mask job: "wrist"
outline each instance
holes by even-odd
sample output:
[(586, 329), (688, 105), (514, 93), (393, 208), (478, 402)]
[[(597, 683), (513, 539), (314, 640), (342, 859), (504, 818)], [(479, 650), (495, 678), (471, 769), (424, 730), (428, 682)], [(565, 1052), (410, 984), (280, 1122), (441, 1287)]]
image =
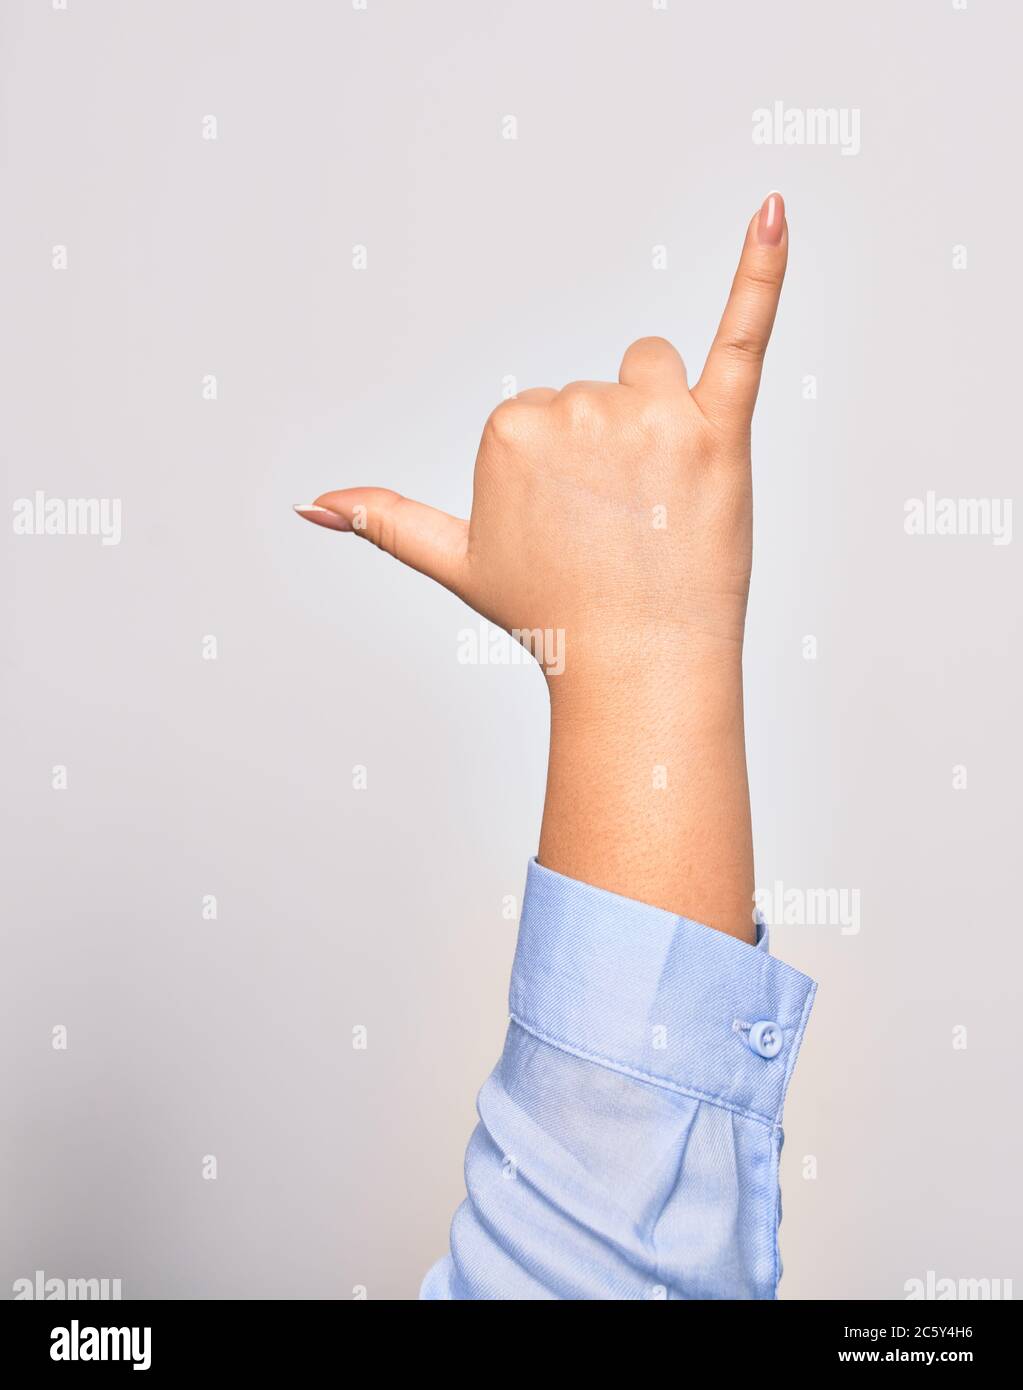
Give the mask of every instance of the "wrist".
[(737, 715), (741, 726), (742, 672), (742, 633), (737, 638), (711, 639), (690, 632), (658, 630), (614, 634), (602, 633), (588, 639), (566, 640), (564, 660), (559, 670), (546, 672), (552, 715), (552, 733), (589, 730), (598, 743), (606, 743), (610, 731), (640, 743), (652, 729), (701, 725), (708, 735), (719, 729), (722, 734), (734, 734)]
[(741, 658), (736, 644), (697, 651), (691, 642), (684, 651), (665, 648), (643, 662), (623, 663), (613, 672), (594, 662), (581, 669), (568, 663), (562, 676), (548, 679), (551, 691), (551, 748), (539, 860), (547, 868), (752, 941), (753, 864), (743, 725)]

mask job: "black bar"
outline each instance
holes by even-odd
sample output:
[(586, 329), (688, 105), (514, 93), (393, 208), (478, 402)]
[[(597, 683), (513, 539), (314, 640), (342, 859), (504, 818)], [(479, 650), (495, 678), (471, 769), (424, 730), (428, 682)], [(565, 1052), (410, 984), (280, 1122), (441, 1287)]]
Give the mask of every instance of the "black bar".
[[(323, 1372), (389, 1375), (409, 1365), (417, 1377), (456, 1373), (458, 1380), (511, 1368), (518, 1383), (533, 1378), (545, 1390), (553, 1371), (564, 1368), (577, 1388), (579, 1372), (593, 1362), (605, 1372), (660, 1378), (666, 1371), (683, 1383), (698, 1374), (705, 1385), (745, 1367), (792, 1383), (805, 1370), (857, 1375), (900, 1366), (932, 1372), (1011, 1367), (1019, 1322), (1012, 1302), (677, 1302), (676, 1309), (602, 1312), (599, 1324), (588, 1324), (585, 1312), (537, 1313), (554, 1321), (522, 1326), (522, 1306), (481, 1314), (481, 1305), (446, 1311), (433, 1305), (391, 1303), (386, 1317), (359, 1302), (349, 1312), (340, 1302), (188, 1301), (7, 1302), (1, 1326), (4, 1372), (23, 1375), (28, 1386), (41, 1377), (73, 1384), (81, 1378), (126, 1376), (141, 1386), (155, 1378), (184, 1384), (213, 1375), (295, 1376)], [(84, 1358), (103, 1346), (123, 1359), (93, 1360)], [(135, 1373), (133, 1356), (143, 1362), (148, 1351), (149, 1368)], [(135, 1329), (138, 1335), (131, 1342), (120, 1329)], [(54, 1360), (50, 1353), (73, 1355), (78, 1359)], [(532, 1345), (534, 1328), (544, 1340)]]

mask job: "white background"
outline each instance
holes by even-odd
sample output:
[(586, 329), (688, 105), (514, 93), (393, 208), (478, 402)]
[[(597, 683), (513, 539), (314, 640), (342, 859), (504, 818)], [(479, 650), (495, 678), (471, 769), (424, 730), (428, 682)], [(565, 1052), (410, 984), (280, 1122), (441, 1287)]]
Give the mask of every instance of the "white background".
[[(460, 666), (457, 633), (478, 621), (455, 598), (351, 537), (311, 529), (289, 510), (330, 487), (380, 483), (465, 515), (480, 427), (511, 375), (521, 387), (614, 376), (624, 347), (642, 333), (671, 336), (698, 376), (751, 214), (771, 187), (788, 198), (791, 262), (755, 425), (756, 557), (745, 663), (758, 883), (861, 890), (860, 933), (793, 925), (773, 933), (774, 952), (821, 982), (786, 1112), (782, 1296), (899, 1298), (915, 1276), (1016, 1278), (1020, 1269), (1019, 541), (906, 535), (903, 504), (915, 496), (1013, 497), (1019, 470), (1019, 6), (975, 0), (733, 3), (633, 0), (370, 0), (364, 13), (342, 0), (18, 2), (0, 11), (3, 186), (0, 397), (5, 478), (4, 932), (0, 1296), (22, 1275), (121, 1277), (125, 1296), (410, 1297), (446, 1242), (477, 1090), (500, 1052), (515, 925), (501, 914), (536, 847), (546, 756), (546, 694), (536, 668)], [(50, 497), (122, 498), (123, 540), (13, 534), (13, 503), (41, 489)], [(754, 145), (752, 111), (779, 100), (789, 107), (860, 108), (862, 149)], [(202, 920), (202, 895), (217, 895), (218, 920)]]

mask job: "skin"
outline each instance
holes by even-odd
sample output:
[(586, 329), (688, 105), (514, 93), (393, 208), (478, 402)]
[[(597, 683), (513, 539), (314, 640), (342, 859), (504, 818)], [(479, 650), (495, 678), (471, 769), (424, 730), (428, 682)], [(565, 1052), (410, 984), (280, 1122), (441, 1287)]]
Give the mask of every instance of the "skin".
[(564, 670), (545, 670), (551, 703), (551, 743), (539, 862), (552, 870), (685, 916), (752, 943), (753, 856), (743, 720), (742, 645), (752, 560), (751, 420), (787, 261), (788, 233), (782, 197), (771, 193), (750, 223), (725, 312), (699, 382), (690, 389), (682, 358), (664, 338), (642, 338), (627, 348), (617, 383), (589, 382), (525, 391), (498, 406), (486, 422), (476, 462), (472, 511), (468, 522), (381, 488), (355, 488), (325, 493), (298, 513), (319, 525), (361, 536), (447, 587), (487, 619), (509, 630), (563, 632)]

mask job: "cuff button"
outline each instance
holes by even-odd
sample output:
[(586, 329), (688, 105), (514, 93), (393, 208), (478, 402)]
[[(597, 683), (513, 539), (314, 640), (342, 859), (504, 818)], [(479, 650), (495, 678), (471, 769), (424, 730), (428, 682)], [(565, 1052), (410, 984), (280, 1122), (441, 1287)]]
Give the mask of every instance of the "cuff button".
[(757, 1054), (765, 1058), (773, 1058), (781, 1051), (783, 1039), (781, 1027), (775, 1021), (758, 1021), (751, 1026), (748, 1037), (749, 1047)]

